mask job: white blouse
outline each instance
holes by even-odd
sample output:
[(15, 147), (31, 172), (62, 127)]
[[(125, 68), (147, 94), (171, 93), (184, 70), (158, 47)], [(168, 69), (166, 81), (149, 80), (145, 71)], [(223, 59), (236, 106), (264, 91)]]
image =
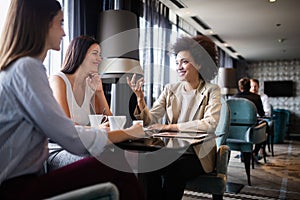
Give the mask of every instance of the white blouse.
[(94, 93), (92, 89), (90, 88), (88, 84), (86, 84), (84, 101), (83, 102), (81, 106), (79, 106), (75, 99), (71, 84), (66, 75), (62, 72), (58, 72), (56, 75), (62, 78), (64, 81), (66, 85), (67, 99), (69, 109), (71, 118), (74, 122), (80, 125), (87, 125), (89, 124), (89, 120), (88, 116), (91, 112), (91, 110), (94, 106), (91, 105), (91, 99)]

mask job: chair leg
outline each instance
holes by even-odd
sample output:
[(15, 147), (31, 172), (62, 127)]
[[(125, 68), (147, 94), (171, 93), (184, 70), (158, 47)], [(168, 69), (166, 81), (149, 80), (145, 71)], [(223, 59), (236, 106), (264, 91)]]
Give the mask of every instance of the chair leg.
[(255, 152), (252, 152), (252, 158), (251, 156), (252, 160), (252, 163), (251, 161), (252, 165), (252, 169), (256, 168), (255, 167), (255, 163), (254, 165), (255, 161), (255, 156), (256, 158)]
[(264, 163), (266, 163), (266, 155), (267, 155), (266, 151), (266, 147), (267, 141), (265, 141), (264, 143), (263, 141), (262, 147), (263, 155)]
[(262, 143), (261, 142), (261, 147), (262, 153), (264, 160), (265, 163), (267, 163), (267, 159), (266, 156), (267, 158), (266, 146), (268, 142), (266, 141)]
[(274, 134), (275, 133), (271, 134), (271, 149), (272, 157), (274, 157)]
[(269, 136), (269, 140), (268, 141), (271, 145), (271, 153), (273, 158), (274, 156), (274, 123), (270, 126), (269, 133), (270, 131)]
[(271, 148), (270, 145), (271, 147), (270, 142), (271, 138), (271, 134), (268, 133), (267, 136), (267, 141), (268, 151), (271, 152)]
[(223, 200), (223, 195), (212, 194), (213, 200)]
[(244, 152), (242, 153), (244, 158), (244, 163), (247, 176), (248, 185), (251, 186), (250, 173), (250, 163), (252, 155), (252, 152)]

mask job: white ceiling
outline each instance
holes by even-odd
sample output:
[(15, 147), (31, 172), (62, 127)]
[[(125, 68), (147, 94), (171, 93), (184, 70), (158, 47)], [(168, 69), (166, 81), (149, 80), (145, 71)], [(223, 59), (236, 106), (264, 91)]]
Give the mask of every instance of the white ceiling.
[[(170, 0), (160, 0), (164, 4), (203, 34), (208, 35), (212, 35), (190, 17), (195, 17), (195, 16), (211, 28), (215, 35), (217, 35), (242, 57), (247, 61), (261, 61), (284, 60), (300, 59), (300, 0), (278, 0), (274, 3), (269, 3), (268, 0), (176, 0), (185, 7), (180, 9)], [(236, 58), (238, 56), (213, 37), (211, 38), (223, 49), (232, 56)], [(281, 38), (283, 42), (278, 42)]]

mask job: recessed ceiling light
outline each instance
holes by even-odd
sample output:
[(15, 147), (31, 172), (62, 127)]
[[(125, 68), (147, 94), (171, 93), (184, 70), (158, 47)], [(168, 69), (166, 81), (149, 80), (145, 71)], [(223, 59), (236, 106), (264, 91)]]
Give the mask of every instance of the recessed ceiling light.
[(215, 34), (214, 33), (212, 29), (207, 29), (207, 31), (206, 29), (207, 33), (211, 35), (211, 34)]
[(276, 0), (269, 0), (270, 3), (276, 2)]

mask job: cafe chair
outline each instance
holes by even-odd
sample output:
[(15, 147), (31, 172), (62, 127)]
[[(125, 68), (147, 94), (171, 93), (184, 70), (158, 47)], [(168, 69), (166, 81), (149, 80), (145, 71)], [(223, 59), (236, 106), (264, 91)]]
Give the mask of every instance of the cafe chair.
[(216, 200), (223, 199), (223, 196), (226, 189), (228, 164), (230, 157), (230, 148), (226, 145), (221, 145), (219, 148), (217, 153), (216, 168), (212, 173), (201, 175), (196, 178), (189, 181), (186, 186), (186, 190), (201, 192), (208, 193), (212, 194), (213, 199)]
[(220, 117), (215, 133), (217, 137), (216, 138), (217, 149), (222, 145), (226, 144), (226, 140), (229, 134), (230, 116), (230, 110), (228, 105), (226, 101), (227, 100), (221, 99), (222, 105), (220, 113)]
[(109, 182), (97, 184), (94, 185), (85, 187), (71, 191), (46, 199), (48, 200), (118, 200), (119, 198), (119, 193), (117, 187), (113, 184)]
[(216, 168), (212, 173), (201, 175), (192, 180), (187, 183), (186, 188), (188, 190), (200, 192), (208, 193), (212, 194), (214, 200), (223, 199), (223, 196), (226, 189), (227, 177), (227, 172), (228, 164), (230, 156), (230, 148), (226, 145), (226, 139), (227, 139), (230, 121), (230, 111), (228, 106), (225, 100), (223, 100), (222, 105), (219, 122), (215, 133), (217, 137), (216, 140), (218, 151), (216, 157)]
[(249, 186), (251, 185), (250, 174), (250, 163), (252, 157), (252, 168), (254, 168), (253, 145), (263, 143), (266, 139), (266, 128), (267, 124), (264, 120), (259, 124), (257, 124), (257, 112), (255, 104), (247, 99), (243, 98), (234, 98), (226, 100), (230, 109), (231, 116), (230, 118), (231, 120), (229, 128), (229, 135), (225, 143), (231, 148), (229, 149), (236, 151), (240, 151), (242, 155), (242, 160), (244, 164), (247, 177), (247, 181)]
[[(268, 136), (267, 129), (267, 121), (263, 120), (264, 121), (259, 121), (258, 123), (253, 129), (252, 139), (251, 140), (253, 144), (258, 145), (256, 144), (260, 144), (262, 145), (263, 155), (264, 163), (266, 163), (266, 156), (265, 147), (264, 147)], [(254, 169), (254, 165), (256, 161), (255, 160), (258, 155), (254, 155), (254, 153), (252, 153), (252, 169)]]

